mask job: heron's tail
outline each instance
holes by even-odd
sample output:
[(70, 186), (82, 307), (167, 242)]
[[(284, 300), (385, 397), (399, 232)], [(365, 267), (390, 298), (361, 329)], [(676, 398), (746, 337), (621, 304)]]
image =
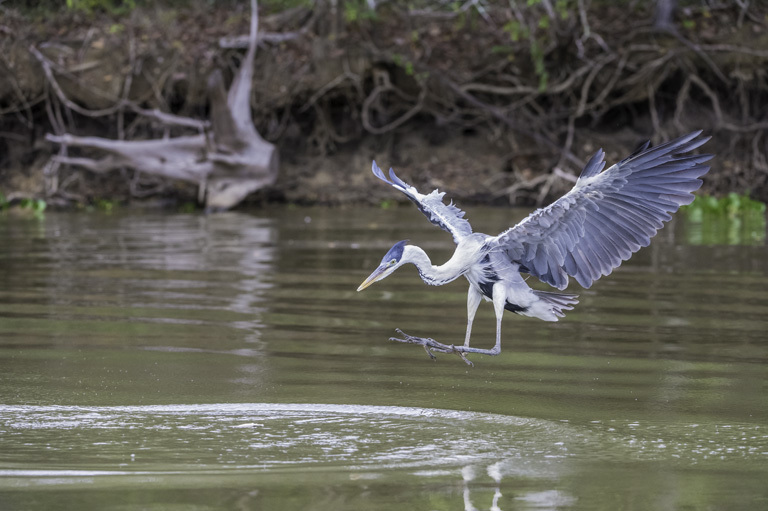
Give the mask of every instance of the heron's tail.
[(578, 303), (578, 295), (554, 292), (533, 290), (533, 293), (541, 300), (540, 304), (545, 306), (551, 317), (550, 321), (557, 321), (558, 318), (566, 316), (564, 311), (572, 310), (574, 305)]

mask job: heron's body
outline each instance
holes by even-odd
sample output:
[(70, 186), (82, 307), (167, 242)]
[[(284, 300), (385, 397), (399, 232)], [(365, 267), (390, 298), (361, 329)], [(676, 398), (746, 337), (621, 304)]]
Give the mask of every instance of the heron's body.
[[(588, 163), (571, 191), (547, 207), (537, 210), (513, 227), (495, 236), (473, 232), (463, 212), (452, 204), (443, 204), (443, 194), (437, 191), (424, 195), (398, 178), (390, 168), (389, 180), (374, 162), (373, 171), (377, 177), (406, 194), (432, 222), (453, 235), (456, 249), (451, 258), (442, 265), (434, 265), (422, 249), (402, 241), (392, 247), (379, 266), (360, 287), (358, 291), (387, 276), (403, 264), (410, 263), (416, 266), (422, 279), (429, 285), (442, 285), (464, 276), (469, 282), (467, 306), (468, 320), (464, 346), (447, 345), (428, 339), (407, 336), (406, 342), (422, 344), (431, 356), (430, 350), (446, 352), (496, 354), (500, 352), (501, 322), (504, 310), (548, 321), (556, 321), (577, 303), (577, 295), (535, 290), (528, 285), (522, 274), (529, 274), (560, 290), (567, 288), (570, 275), (586, 288), (602, 276), (607, 275), (640, 248), (649, 244), (651, 238), (680, 206), (693, 200), (693, 192), (701, 186), (700, 177), (710, 169), (703, 165), (712, 155), (684, 155), (706, 142), (709, 138), (698, 138), (698, 131), (652, 149), (646, 144), (628, 158), (604, 171), (603, 152), (599, 150)], [(471, 348), (469, 344), (474, 316), (482, 298), (493, 303), (497, 321), (496, 342), (491, 350)]]
[[(473, 303), (482, 299), (494, 301), (494, 293), (505, 309), (515, 313), (548, 321), (556, 321), (559, 316), (550, 306), (545, 308), (539, 302), (549, 303), (548, 298), (543, 298), (526, 283), (520, 272), (520, 265), (512, 262), (497, 250), (490, 250), (487, 242), (494, 237), (480, 233), (474, 233), (459, 242), (453, 255), (444, 265), (433, 266), (427, 255), (417, 247), (406, 246), (406, 251), (423, 252), (413, 257), (420, 275), (428, 285), (442, 285), (464, 275), (470, 285), (468, 302)], [(555, 293), (546, 293), (553, 296), (575, 297), (575, 295)]]

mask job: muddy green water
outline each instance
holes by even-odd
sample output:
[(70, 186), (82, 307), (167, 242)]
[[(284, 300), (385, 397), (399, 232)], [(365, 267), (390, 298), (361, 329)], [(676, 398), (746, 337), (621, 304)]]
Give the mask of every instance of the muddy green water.
[[(0, 215), (0, 510), (99, 509), (514, 510), (571, 509), (620, 510), (768, 510), (768, 261), (763, 232), (742, 234), (734, 225), (687, 225), (682, 216), (621, 268), (581, 293), (581, 303), (557, 324), (509, 315), (504, 321), (502, 355), (492, 358), (474, 357), (474, 369), (445, 354), (432, 363), (420, 347), (388, 342), (396, 327), (445, 342), (462, 342), (466, 318), (464, 280), (437, 289), (423, 284), (411, 266), (360, 294), (354, 291), (395, 241), (408, 237), (441, 262), (452, 253), (451, 237), (427, 223), (412, 207), (389, 209), (277, 209), (209, 216), (144, 213), (48, 213), (41, 219)], [(468, 216), (478, 231), (497, 233), (524, 216), (524, 211), (471, 208)], [(484, 304), (475, 322), (473, 345), (491, 347), (495, 333), (491, 307)]]

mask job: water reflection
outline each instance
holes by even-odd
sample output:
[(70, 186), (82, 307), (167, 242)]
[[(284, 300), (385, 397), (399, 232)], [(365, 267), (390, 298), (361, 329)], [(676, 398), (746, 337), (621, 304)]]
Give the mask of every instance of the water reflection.
[[(463, 493), (464, 507), (465, 511), (480, 511), (472, 502), (469, 483), (475, 479), (477, 467), (470, 465), (463, 467), (461, 473), (464, 485)], [(501, 475), (497, 469), (497, 464), (487, 467), (487, 474), (494, 479), (497, 484), (494, 489), (494, 493), (492, 499), (489, 510), (494, 511), (500, 510), (499, 503), (499, 499), (503, 496), (500, 489)]]
[[(0, 223), (6, 243), (1, 254), (8, 285), (18, 284), (17, 276), (28, 277), (31, 262), (43, 288), (38, 291), (52, 305), (73, 307), (106, 304), (151, 312), (159, 309), (232, 311), (256, 317), (262, 312), (263, 292), (271, 286), (265, 279), (272, 271), (276, 239), (273, 220), (229, 213), (215, 216), (159, 215), (104, 216), (95, 219), (85, 215), (49, 215), (34, 239), (24, 227), (6, 222)], [(205, 324), (205, 320), (169, 312), (168, 317), (134, 316), (136, 321)], [(231, 325), (251, 332), (256, 338), (260, 323), (235, 321)]]
[[(85, 352), (51, 353), (30, 363), (30, 374), (58, 375), (73, 392), (86, 373), (102, 373), (102, 382), (88, 387), (105, 392), (124, 382), (143, 380), (162, 384), (167, 381), (177, 388), (179, 374), (167, 366), (150, 369), (141, 362), (130, 365), (126, 350), (173, 354), (233, 356), (242, 360), (234, 372), (227, 368), (230, 378), (242, 385), (263, 384), (265, 373), (263, 362), (264, 344), (262, 338), (266, 293), (271, 287), (277, 238), (274, 220), (232, 213), (210, 216), (139, 214), (119, 215), (48, 214), (42, 222), (32, 219), (0, 222), (0, 235), (5, 241), (0, 249), (1, 272), (4, 280), (0, 329), (6, 345), (27, 345), (32, 337), (37, 348), (52, 350), (86, 347)], [(190, 374), (190, 379), (216, 370), (200, 364)], [(91, 347), (102, 350), (100, 357)]]

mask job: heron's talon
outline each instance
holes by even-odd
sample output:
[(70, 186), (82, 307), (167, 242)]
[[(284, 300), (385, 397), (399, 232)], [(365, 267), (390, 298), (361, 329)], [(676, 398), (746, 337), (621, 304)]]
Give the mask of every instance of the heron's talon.
[(467, 347), (443, 344), (431, 338), (416, 337), (405, 333), (399, 329), (395, 331), (403, 338), (397, 337), (390, 337), (389, 340), (404, 343), (416, 344), (421, 345), (432, 360), (436, 360), (435, 352), (454, 354), (458, 355), (467, 365), (472, 367), (475, 365), (465, 356), (468, 352)]
[(457, 354), (465, 363), (471, 367), (474, 367), (474, 364), (467, 358), (465, 354), (462, 350), (461, 347), (457, 348), (456, 346), (452, 345), (451, 346), (453, 353)]

